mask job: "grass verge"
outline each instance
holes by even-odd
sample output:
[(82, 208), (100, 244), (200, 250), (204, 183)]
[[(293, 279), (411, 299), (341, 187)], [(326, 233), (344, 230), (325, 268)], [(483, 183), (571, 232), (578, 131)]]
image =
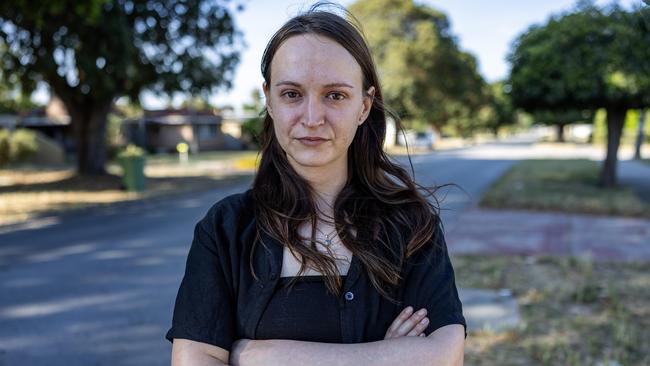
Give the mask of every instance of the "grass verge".
[(458, 286), (499, 289), (509, 288), (520, 304), (522, 323), (519, 328), (503, 333), (484, 331), (470, 332), (466, 342), (465, 365), (650, 365), (650, 297), (650, 274), (647, 270), (647, 264), (595, 263), (587, 259), (537, 257), (499, 257), (459, 256), (453, 258)]
[(650, 206), (637, 196), (632, 189), (626, 187), (604, 188), (596, 186), (600, 167), (597, 162), (586, 160), (522, 160), (496, 182), (484, 196), (481, 202), (481, 206), (495, 208), (513, 208), (570, 212), (606, 215), (634, 216), (639, 217), (650, 217)]
[[(207, 151), (188, 155), (189, 164), (190, 163), (212, 161), (221, 161), (238, 160), (243, 159), (247, 160), (256, 159), (258, 151), (246, 150), (244, 151)], [(155, 165), (159, 164), (166, 165), (175, 164), (179, 162), (179, 158), (177, 154), (151, 154), (146, 157), (148, 165)]]

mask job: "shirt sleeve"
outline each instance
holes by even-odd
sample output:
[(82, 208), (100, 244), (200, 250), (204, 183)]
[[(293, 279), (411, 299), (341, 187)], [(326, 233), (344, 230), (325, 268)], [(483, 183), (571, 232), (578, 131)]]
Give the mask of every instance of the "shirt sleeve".
[(452, 324), (461, 324), (465, 329), (466, 336), (466, 324), (456, 286), (453, 267), (449, 257), (442, 229), (438, 226), (431, 241), (408, 259), (406, 268), (405, 281), (406, 290), (404, 307), (411, 305), (416, 311), (426, 307), (429, 324), (424, 332), (428, 335), (440, 327)]
[(173, 315), (172, 326), (166, 334), (166, 339), (172, 342), (174, 338), (181, 338), (205, 343), (217, 346), (230, 351), (235, 335), (235, 307), (232, 295), (224, 274), (224, 270), (227, 265), (224, 250), (219, 251), (218, 244), (223, 248), (227, 244), (222, 242), (225, 238), (217, 233), (215, 229), (215, 217), (209, 213), (195, 226), (194, 235), (188, 255), (184, 275), (176, 299)]

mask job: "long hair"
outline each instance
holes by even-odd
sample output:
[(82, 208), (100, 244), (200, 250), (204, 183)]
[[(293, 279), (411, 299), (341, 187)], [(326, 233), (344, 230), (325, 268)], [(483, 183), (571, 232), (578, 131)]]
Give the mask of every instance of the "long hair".
[[(303, 34), (312, 34), (329, 38), (344, 47), (359, 63), (363, 76), (363, 89), (375, 88), (374, 99), (367, 120), (359, 126), (348, 151), (348, 175), (346, 184), (335, 200), (333, 223), (342, 243), (348, 248), (362, 265), (371, 282), (380, 294), (391, 301), (391, 289), (400, 284), (400, 272), (405, 259), (432, 240), (439, 218), (437, 207), (426, 199), (434, 192), (416, 184), (405, 170), (389, 159), (383, 148), (386, 131), (386, 114), (380, 84), (371, 54), (359, 28), (352, 22), (334, 13), (317, 9), (317, 5), (306, 12), (289, 20), (272, 37), (266, 48), (262, 59), (261, 70), (267, 85), (271, 85), (271, 64), (276, 51), (290, 37)], [(327, 287), (332, 294), (341, 295), (342, 282), (332, 253), (325, 254), (318, 250), (315, 235), (319, 216), (311, 186), (291, 166), (274, 133), (273, 120), (265, 110), (261, 136), (261, 162), (252, 187), (258, 233), (264, 232), (280, 242), (303, 261), (298, 276), (310, 266), (324, 274)], [(311, 237), (305, 238), (298, 234), (298, 226), (310, 222), (312, 230)], [(387, 237), (389, 232), (401, 234)], [(348, 13), (348, 19), (354, 18)]]

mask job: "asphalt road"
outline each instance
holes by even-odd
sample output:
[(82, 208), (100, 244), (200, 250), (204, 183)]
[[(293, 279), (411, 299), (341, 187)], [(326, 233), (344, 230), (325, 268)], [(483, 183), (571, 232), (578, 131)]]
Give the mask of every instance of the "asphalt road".
[[(38, 220), (21, 229), (0, 230), (0, 365), (140, 365), (169, 365), (171, 345), (163, 337), (170, 324), (174, 299), (181, 279), (194, 225), (214, 202), (230, 194), (244, 190), (247, 185), (242, 184), (185, 197), (145, 203), (125, 204)], [(529, 139), (415, 156), (412, 160), (418, 182), (425, 185), (457, 184), (440, 190), (441, 206), (445, 223), (449, 228), (463, 209), (474, 204), (487, 187), (512, 164), (517, 153), (528, 148)]]

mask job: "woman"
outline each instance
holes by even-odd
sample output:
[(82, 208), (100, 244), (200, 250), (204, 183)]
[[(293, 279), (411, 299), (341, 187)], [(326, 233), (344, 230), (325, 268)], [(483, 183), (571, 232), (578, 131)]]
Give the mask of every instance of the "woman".
[(355, 365), (462, 365), (465, 323), (437, 212), (403, 169), (391, 162), (382, 149), (387, 126), (379, 82), (368, 47), (356, 27), (338, 15), (315, 8), (288, 21), (270, 40), (262, 61), (266, 105), (260, 166), (251, 191), (228, 197), (216, 204), (196, 226), (184, 277), (176, 301), (173, 324), (166, 337), (173, 341), (172, 361), (174, 365)]

